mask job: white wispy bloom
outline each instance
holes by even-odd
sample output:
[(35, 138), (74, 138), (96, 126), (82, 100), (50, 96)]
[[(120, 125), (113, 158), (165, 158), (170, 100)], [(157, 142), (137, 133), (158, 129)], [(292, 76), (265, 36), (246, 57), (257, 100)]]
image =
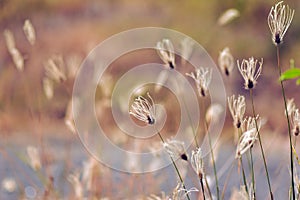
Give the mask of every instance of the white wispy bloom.
[(225, 74), (225, 75), (229, 76), (231, 72), (234, 68), (234, 59), (231, 53), (229, 48), (227, 47), (225, 48), (219, 53), (218, 62), (220, 68)]
[(300, 132), (300, 118), (299, 109), (294, 109), (291, 114), (291, 119), (292, 131), (295, 136), (298, 136)]
[(227, 10), (219, 17), (218, 22), (218, 24), (223, 26), (224, 25), (228, 24), (229, 23), (235, 19), (240, 16), (240, 12), (236, 9), (232, 8)]
[(16, 179), (14, 179), (10, 177), (5, 177), (7, 178), (3, 178), (2, 183), (1, 181), (2, 188), (8, 192), (10, 192), (10, 193), (15, 191), (17, 188), (17, 184), (15, 180)]
[(194, 187), (187, 190), (186, 188), (185, 190), (182, 184), (183, 183), (178, 183), (176, 187), (173, 191), (172, 198), (172, 200), (181, 200), (185, 198), (184, 196), (185, 196), (190, 193), (193, 192), (199, 192), (199, 190), (198, 189)]
[(31, 22), (29, 22), (31, 21), (27, 19), (27, 21), (26, 19), (23, 26), (23, 30), (25, 35), (27, 39), (31, 45), (34, 45), (36, 40), (36, 35), (35, 30)]
[(246, 191), (245, 186), (241, 186), (240, 190), (239, 190), (235, 188), (234, 189), (231, 195), (230, 200), (250, 200), (251, 198), (250, 199)]
[(75, 134), (76, 132), (75, 123), (73, 117), (73, 111), (72, 104), (73, 106), (72, 101), (71, 99), (68, 103), (66, 110), (66, 112), (64, 120), (65, 124), (70, 131)]
[(252, 147), (254, 143), (258, 138), (258, 132), (260, 130), (261, 126), (261, 119), (258, 115), (256, 118), (258, 129), (259, 130), (257, 131), (255, 122), (255, 118), (251, 117), (246, 118), (243, 122), (242, 126), (242, 130), (243, 132), (239, 140), (237, 147), (236, 154), (236, 158), (240, 158), (244, 153)]
[(208, 88), (212, 78), (212, 69), (200, 67), (195, 69), (195, 74), (194, 72), (188, 73), (186, 73), (186, 75), (194, 79), (198, 92), (201, 97), (205, 97), (206, 96), (208, 92)]
[(160, 57), (167, 67), (171, 67), (169, 68), (173, 69), (175, 68), (175, 59), (174, 48), (172, 42), (168, 39), (162, 39), (162, 41), (159, 41), (156, 46), (157, 52)]
[(6, 29), (3, 33), (6, 44), (8, 51), (12, 58), (13, 62), (15, 65), (18, 71), (23, 71), (24, 69), (24, 59), (22, 55), (18, 49), (17, 50), (15, 40), (13, 34), (10, 30)]
[(193, 40), (190, 38), (187, 37), (185, 38), (181, 41), (181, 58), (182, 56), (181, 61), (182, 65), (186, 64), (186, 62), (191, 56), (193, 52), (194, 44)]
[(75, 192), (75, 197), (79, 199), (82, 199), (83, 197), (83, 187), (81, 182), (80, 181), (80, 173), (73, 173), (75, 174), (70, 174), (67, 179), (68, 179), (68, 180), (72, 185)]
[(185, 150), (184, 146), (184, 142), (183, 142), (176, 140), (167, 140), (163, 145), (165, 149), (172, 158), (175, 159), (180, 158), (186, 161), (188, 160), (188, 157)]
[(131, 106), (131, 109), (129, 113), (139, 120), (140, 120), (148, 124), (154, 124), (155, 122), (155, 107), (154, 102), (152, 98), (148, 92), (147, 94), (149, 100), (143, 97), (144, 96), (139, 96), (136, 98)]
[(54, 81), (57, 81), (55, 82), (60, 83), (67, 80), (66, 75), (64, 70), (64, 66), (62, 56), (53, 56), (53, 57), (49, 59), (44, 63), (44, 67), (46, 72), (46, 76)]
[(22, 55), (18, 49), (16, 48), (12, 48), (14, 49), (11, 49), (10, 53), (12, 57), (14, 63), (18, 71), (23, 71), (24, 69), (24, 59)]
[(275, 45), (279, 45), (283, 40), (283, 38), (291, 23), (294, 15), (294, 10), (289, 8), (289, 6), (283, 4), (283, 1), (281, 1), (274, 6), (273, 5), (269, 13), (268, 18), (268, 23), (272, 36), (272, 40)]
[[(243, 59), (242, 63), (240, 64), (238, 60), (237, 62), (238, 68), (240, 72), (244, 79), (245, 83), (244, 82), (245, 89), (250, 89), (254, 88), (257, 82), (257, 80), (260, 75), (262, 71), (263, 60), (262, 58), (260, 62), (252, 57), (248, 59), (250, 60)], [(257, 68), (258, 66), (258, 70)]]
[(52, 80), (47, 77), (43, 78), (43, 90), (45, 95), (49, 100), (53, 98), (54, 94), (54, 85)]
[(195, 151), (192, 151), (191, 160), (191, 164), (195, 172), (196, 172), (200, 179), (202, 179), (204, 175), (204, 165), (203, 161), (202, 152), (201, 148), (199, 148)]
[(97, 161), (93, 158), (91, 156), (91, 158), (83, 163), (82, 182), (85, 186), (85, 188), (89, 191), (91, 190), (92, 186), (93, 170), (97, 163)]
[(288, 116), (291, 116), (292, 112), (296, 109), (296, 105), (293, 98), (292, 99), (288, 99), (287, 102), (287, 112)]
[(41, 164), (40, 154), (37, 148), (32, 146), (29, 146), (26, 148), (27, 152), (29, 165), (35, 170), (39, 170), (40, 169), (42, 165)]
[(219, 118), (221, 114), (224, 110), (222, 106), (223, 105), (217, 104), (214, 104), (210, 105), (206, 112), (205, 119), (208, 125), (211, 122), (216, 122)]
[(230, 112), (232, 116), (234, 125), (236, 128), (240, 128), (243, 120), (243, 117), (245, 113), (246, 108), (245, 97), (240, 95), (239, 94), (238, 98), (235, 98), (235, 95), (230, 96), (232, 97), (228, 97), (228, 104)]
[(10, 30), (6, 29), (5, 29), (3, 33), (7, 48), (10, 53), (11, 53), (12, 50), (16, 48), (15, 40), (13, 34)]

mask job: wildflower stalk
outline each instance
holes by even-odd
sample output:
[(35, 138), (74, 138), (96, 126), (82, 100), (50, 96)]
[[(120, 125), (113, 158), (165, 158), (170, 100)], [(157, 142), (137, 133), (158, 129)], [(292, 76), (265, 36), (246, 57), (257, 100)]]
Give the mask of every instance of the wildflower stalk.
[(191, 117), (187, 107), (186, 102), (183, 94), (183, 102), (185, 109), (187, 113), (188, 119), (190, 123), (192, 129), (194, 141), (197, 148), (199, 148), (199, 145), (197, 141), (197, 133), (193, 125)]
[(208, 192), (210, 199), (213, 199), (212, 196), (211, 190), (210, 189), (208, 181), (205, 175), (204, 179), (207, 186)]
[(257, 122), (255, 109), (254, 105), (253, 94), (253, 90), (251, 89), (249, 90), (250, 94), (251, 102), (252, 106), (252, 110), (255, 123), (257, 134), (258, 132), (259, 145), (260, 147), (263, 160), (265, 171), (267, 177), (268, 187), (270, 195), (271, 200), (273, 200), (273, 195), (271, 187), (269, 174), (266, 161), (264, 151), (261, 140), (260, 133)]
[(253, 198), (254, 200), (256, 199), (255, 184), (255, 180), (254, 167), (253, 156), (252, 152), (252, 148), (251, 146), (250, 151), (251, 166), (252, 185), (253, 194)]
[[(182, 177), (176, 164), (173, 158), (171, 157), (173, 156), (170, 156), (172, 163), (179, 178), (184, 190), (185, 190), (187, 199), (190, 200), (190, 198), (187, 192), (187, 190)], [(160, 132), (158, 130), (157, 132), (160, 138), (163, 143), (164, 145), (165, 143), (165, 142)]]
[(220, 199), (218, 179), (217, 175), (217, 171), (215, 161), (214, 155), (212, 147), (210, 135), (208, 131), (208, 125), (205, 121), (205, 131), (207, 132), (209, 144), (211, 153), (212, 162), (214, 174), (215, 177), (217, 197), (218, 200)]
[[(245, 174), (245, 170), (244, 170), (242, 157), (241, 155), (240, 160), (242, 170), (242, 174), (243, 180), (245, 187), (245, 191), (246, 189), (247, 194), (249, 194), (247, 183), (246, 177)], [(241, 128), (238, 128), (239, 137), (243, 134), (240, 132), (242, 132)], [(248, 159), (249, 166), (251, 166), (251, 161)]]
[(226, 178), (223, 189), (221, 195), (221, 200), (224, 200), (225, 192), (226, 191), (229, 180), (229, 178), (230, 178), (232, 174), (232, 170), (234, 166), (234, 162), (232, 162), (230, 169), (227, 176), (226, 177)]
[(205, 192), (204, 187), (203, 178), (199, 178), (199, 180), (202, 192), (203, 198), (203, 200), (207, 199), (205, 197)]
[[(280, 80), (281, 88), (281, 90), (283, 98), (285, 109), (285, 113), (287, 121), (288, 127), (289, 140), (290, 146), (290, 158), (291, 172), (291, 176), (292, 194), (292, 199), (295, 200), (295, 196), (294, 185), (295, 187), (294, 178), (294, 167), (293, 158), (292, 141), (292, 137), (290, 125), (290, 121), (289, 117), (287, 113), (288, 113), (287, 107), (287, 103), (283, 81)], [(282, 73), (280, 63), (280, 52), (278, 44), (276, 47), (277, 49), (277, 64), (278, 68), (279, 76), (280, 77)]]

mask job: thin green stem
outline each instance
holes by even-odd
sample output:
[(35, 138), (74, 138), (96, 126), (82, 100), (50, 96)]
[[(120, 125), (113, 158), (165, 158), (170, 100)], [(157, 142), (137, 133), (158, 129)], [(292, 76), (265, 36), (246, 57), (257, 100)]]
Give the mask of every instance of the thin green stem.
[(256, 194), (255, 189), (255, 178), (254, 169), (254, 165), (252, 152), (252, 148), (251, 146), (250, 151), (251, 166), (252, 185), (253, 194), (253, 198), (254, 200), (256, 199), (256, 195), (255, 192)]
[(252, 107), (253, 115), (255, 123), (257, 133), (258, 133), (259, 144), (263, 160), (265, 171), (267, 177), (268, 187), (270, 195), (271, 200), (274, 200), (273, 195), (271, 187), (269, 174), (266, 161), (264, 151), (262, 144), (259, 128), (257, 122), (255, 109), (254, 104), (253, 95), (253, 91), (254, 90), (250, 89), (250, 95)]
[(207, 133), (209, 143), (211, 154), (212, 162), (214, 173), (216, 185), (217, 199), (220, 200), (220, 196), (219, 192), (220, 193), (217, 174), (216, 166), (215, 162), (214, 155), (212, 147), (210, 135), (208, 131), (208, 127), (206, 123), (205, 124), (205, 129)]
[[(194, 141), (197, 148), (199, 148), (199, 145), (197, 139), (197, 133), (193, 125), (191, 117), (188, 109), (187, 106), (184, 95), (182, 95), (184, 107), (185, 107), (185, 110), (187, 114), (188, 118), (189, 121), (192, 129)], [(176, 81), (178, 88), (180, 87), (178, 83), (179, 81), (178, 82)]]
[[(190, 198), (187, 192), (187, 189), (185, 185), (182, 177), (176, 164), (173, 158), (171, 157), (173, 156), (170, 156), (172, 163), (179, 178), (184, 190), (185, 190), (186, 196), (188, 200), (190, 200)], [(158, 134), (162, 142), (165, 144), (165, 142), (159, 131), (157, 131)]]
[(214, 199), (212, 197), (212, 195), (209, 185), (208, 181), (205, 175), (204, 178), (207, 188), (210, 199)]
[(234, 162), (232, 162), (231, 166), (225, 181), (221, 196), (221, 200), (223, 200), (225, 195), (225, 193), (229, 180), (230, 177), (232, 173), (232, 170), (234, 166)]
[(187, 113), (188, 118), (193, 132), (193, 135), (196, 147), (197, 147), (198, 149), (199, 145), (197, 141), (197, 133), (193, 125), (189, 111), (188, 111), (184, 96), (183, 94), (183, 101), (185, 108), (185, 109)]
[[(287, 103), (283, 81), (280, 80), (281, 88), (282, 95), (283, 97), (285, 109), (285, 113), (287, 121), (288, 127), (289, 140), (290, 146), (290, 157), (291, 173), (291, 177), (292, 195), (292, 199), (295, 200), (295, 194), (294, 187), (295, 189), (294, 176), (294, 168), (293, 157), (292, 142), (292, 138), (290, 122), (289, 115), (288, 117)], [(280, 55), (279, 46), (277, 46), (277, 63), (279, 75), (280, 78), (282, 73), (282, 71), (281, 73), (280, 60)]]

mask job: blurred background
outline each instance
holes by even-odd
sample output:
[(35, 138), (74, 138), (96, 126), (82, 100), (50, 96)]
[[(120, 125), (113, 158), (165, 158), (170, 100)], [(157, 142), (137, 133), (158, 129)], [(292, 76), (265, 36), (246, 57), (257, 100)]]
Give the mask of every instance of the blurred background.
[[(83, 171), (87, 170), (92, 174), (91, 185), (83, 189), (84, 196), (107, 199), (144, 199), (151, 194), (159, 195), (162, 190), (169, 194), (176, 185), (176, 178), (172, 177), (172, 168), (155, 174), (133, 175), (113, 171), (92, 160), (81, 144), (79, 138), (65, 122), (71, 116), (68, 110), (76, 70), (90, 51), (103, 41), (114, 34), (134, 28), (151, 26), (173, 29), (191, 37), (204, 47), (216, 63), (220, 51), (228, 46), (234, 58), (238, 60), (251, 57), (264, 59), (263, 70), (254, 93), (256, 110), (267, 122), (263, 129), (262, 134), (276, 195), (280, 199), (287, 199), (288, 183), (288, 141), (286, 121), (277, 70), (276, 49), (272, 42), (267, 17), (272, 6), (278, 2), (270, 0), (258, 0), (248, 1), (244, 0), (204, 1), (196, 0), (180, 1), (96, 0), (83, 1), (75, 0), (0, 0), (0, 30), (4, 33), (8, 28), (13, 34), (16, 46), (24, 60), (24, 70), (20, 71), (16, 68), (6, 44), (4, 34), (0, 36), (0, 177), (1, 184), (0, 199), (43, 199), (80, 198), (73, 191), (79, 190), (77, 185), (87, 185)], [(294, 59), (296, 67), (300, 66), (300, 17), (299, 19), (300, 1), (284, 1), (295, 10), (295, 17), (280, 46), (282, 69), (289, 69), (290, 59)], [(110, 115), (109, 100), (111, 89), (116, 81), (114, 76), (123, 72), (122, 63), (115, 63), (113, 73), (107, 76), (107, 87), (98, 87), (97, 96), (100, 100), (97, 115), (102, 123), (116, 132), (117, 128), (110, 118), (105, 118), (106, 114)], [(67, 79), (60, 83), (53, 82), (53, 97), (49, 98), (44, 92), (46, 72), (45, 66), (49, 58), (54, 58), (64, 66)], [(221, 169), (228, 159), (234, 155), (235, 147), (233, 140), (234, 131), (231, 116), (228, 112), (219, 145), (224, 148), (216, 165)], [(223, 76), (227, 95), (242, 94), (246, 96), (248, 106), (246, 113), (251, 114), (248, 92), (243, 89), (243, 80), (236, 66), (230, 77)], [(295, 85), (295, 81), (286, 81), (285, 85), (287, 98), (294, 98), (296, 105), (300, 106), (300, 87)], [(30, 45), (23, 32), (23, 26), (26, 19), (30, 20), (35, 30), (36, 36), (35, 45)], [(239, 11), (239, 16), (225, 24), (218, 23), (220, 16), (231, 7)], [(237, 174), (231, 181), (226, 191), (227, 200), (235, 188), (239, 189)], [(33, 166), (28, 147), (34, 147), (37, 151), (41, 162)], [(125, 143), (129, 140), (120, 133), (112, 139), (117, 143)], [(261, 200), (267, 197), (266, 190), (257, 191)], [(264, 172), (258, 156), (257, 168), (259, 174)], [(189, 179), (194, 175), (190, 171), (187, 178), (190, 186), (197, 184)], [(266, 188), (266, 182), (264, 178), (257, 183)], [(78, 177), (78, 183), (70, 174)], [(223, 186), (226, 177), (220, 179)], [(131, 63), (130, 59), (123, 62)], [(179, 111), (175, 109), (168, 113)], [(168, 132), (173, 129), (167, 127)]]

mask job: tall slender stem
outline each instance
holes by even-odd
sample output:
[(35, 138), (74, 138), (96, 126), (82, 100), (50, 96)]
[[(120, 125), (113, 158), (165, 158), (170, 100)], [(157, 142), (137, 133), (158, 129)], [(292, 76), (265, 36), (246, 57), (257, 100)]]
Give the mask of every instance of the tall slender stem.
[[(245, 170), (244, 170), (242, 157), (241, 155), (240, 160), (242, 170), (242, 174), (243, 180), (245, 187), (245, 191), (246, 189), (247, 194), (249, 194), (247, 183), (246, 177), (245, 174)], [(242, 135), (241, 130), (241, 128), (238, 128), (238, 131), (239, 137)], [(249, 159), (248, 162), (250, 163)]]
[(205, 193), (203, 181), (203, 177), (199, 177), (199, 180), (202, 192), (203, 198), (203, 200), (207, 199), (205, 197)]
[[(285, 90), (284, 88), (283, 81), (280, 80), (282, 96), (283, 96), (284, 103), (285, 109), (285, 113), (287, 121), (288, 127), (289, 138), (290, 148), (290, 158), (291, 172), (291, 176), (292, 194), (292, 199), (295, 200), (295, 194), (294, 173), (293, 155), (292, 148), (292, 137), (290, 125), (290, 121), (287, 110), (287, 102), (285, 94)], [(278, 45), (276, 46), (277, 50), (277, 64), (278, 68), (279, 76), (280, 77), (282, 73), (281, 71), (280, 60), (280, 54), (279, 47)]]
[(247, 188), (247, 183), (245, 173), (243, 165), (243, 161), (241, 156), (240, 159), (240, 161), (242, 170), (242, 174), (243, 180), (245, 187), (245, 191), (246, 189), (247, 194), (249, 194), (248, 187)]
[(259, 128), (257, 122), (255, 109), (254, 104), (253, 95), (253, 91), (254, 90), (250, 89), (250, 95), (252, 107), (253, 115), (255, 123), (257, 133), (258, 133), (259, 144), (263, 160), (265, 171), (267, 177), (268, 187), (270, 195), (271, 200), (275, 199), (273, 197), (272, 189), (271, 188), (270, 179), (269, 175), (266, 161), (264, 151), (262, 144)]
[(210, 135), (208, 131), (208, 126), (206, 122), (204, 123), (205, 125), (205, 129), (207, 133), (209, 143), (211, 154), (212, 162), (214, 173), (216, 185), (217, 198), (218, 200), (220, 199), (219, 188), (217, 173), (215, 161), (214, 155), (212, 147)]
[(255, 181), (254, 166), (253, 157), (252, 150), (252, 146), (250, 149), (251, 166), (252, 183), (253, 197), (254, 200), (256, 199), (255, 185)]
[[(184, 190), (185, 190), (186, 196), (188, 200), (190, 200), (190, 198), (188, 194), (187, 189), (185, 185), (182, 177), (176, 164), (173, 158), (171, 157), (173, 156), (170, 156), (172, 163), (179, 178)], [(162, 136), (158, 130), (157, 132), (162, 142), (165, 143), (165, 142)]]

